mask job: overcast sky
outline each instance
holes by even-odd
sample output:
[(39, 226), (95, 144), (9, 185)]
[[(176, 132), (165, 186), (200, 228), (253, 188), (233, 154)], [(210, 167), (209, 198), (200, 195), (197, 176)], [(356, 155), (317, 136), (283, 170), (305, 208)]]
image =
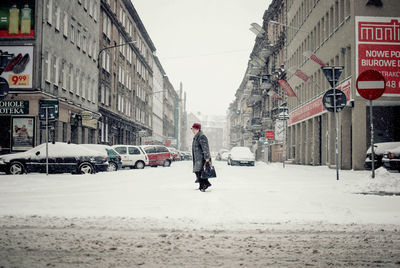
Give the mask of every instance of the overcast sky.
[(209, 115), (225, 115), (229, 105), (234, 99), (234, 95), (244, 75), (251, 50), (254, 46), (255, 36), (249, 29), (252, 22), (256, 22), (261, 25), (263, 14), (270, 4), (271, 0), (131, 0), (157, 49), (157, 54), (170, 80), (177, 91), (179, 90), (179, 83), (182, 82), (187, 95), (187, 110), (191, 112), (198, 112)]

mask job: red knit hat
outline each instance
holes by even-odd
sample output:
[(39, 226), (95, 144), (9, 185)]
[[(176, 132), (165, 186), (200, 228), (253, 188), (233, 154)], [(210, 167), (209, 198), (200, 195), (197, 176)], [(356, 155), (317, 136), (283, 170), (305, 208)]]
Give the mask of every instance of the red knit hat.
[(192, 129), (196, 129), (201, 130), (201, 124), (199, 123), (195, 123), (192, 125)]

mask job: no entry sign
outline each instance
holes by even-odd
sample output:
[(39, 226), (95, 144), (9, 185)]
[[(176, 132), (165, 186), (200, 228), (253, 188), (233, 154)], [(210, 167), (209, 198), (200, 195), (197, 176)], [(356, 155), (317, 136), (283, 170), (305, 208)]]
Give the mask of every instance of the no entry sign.
[(356, 87), (359, 94), (364, 98), (368, 100), (373, 100), (377, 99), (382, 96), (385, 90), (385, 79), (381, 73), (377, 71), (373, 70), (366, 70), (359, 75), (356, 82)]
[(272, 130), (266, 130), (266, 139), (274, 139), (274, 131)]

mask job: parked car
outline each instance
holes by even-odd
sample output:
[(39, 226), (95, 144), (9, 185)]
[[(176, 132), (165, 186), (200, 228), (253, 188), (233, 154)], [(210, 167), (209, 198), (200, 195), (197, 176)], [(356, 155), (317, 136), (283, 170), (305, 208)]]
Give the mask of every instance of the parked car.
[[(107, 156), (106, 152), (100, 152), (88, 149), (80, 145), (57, 142), (48, 144), (48, 169), (49, 173), (75, 173), (82, 174), (93, 173), (101, 171), (106, 171), (108, 168)], [(13, 175), (31, 172), (37, 172), (46, 173), (46, 144), (44, 143), (33, 148), (25, 152), (15, 153), (0, 156), (0, 171)]]
[(228, 165), (233, 165), (231, 166), (238, 165), (247, 165), (254, 166), (255, 164), (255, 157), (248, 147), (233, 147), (230, 152), (228, 158)]
[[(382, 143), (378, 143), (374, 144), (374, 168), (376, 169), (382, 166), (382, 160), (383, 156), (386, 152), (394, 149), (400, 146), (400, 142), (386, 142)], [(368, 170), (372, 170), (372, 154), (371, 147), (369, 147), (366, 154), (366, 158), (364, 164), (364, 168)]]
[(393, 149), (390, 149), (385, 153), (382, 159), (383, 166), (387, 169), (390, 170), (398, 170), (400, 173), (400, 146), (397, 147)]
[(227, 152), (223, 152), (221, 156), (221, 159), (219, 160), (224, 161), (228, 161), (230, 151), (225, 151)]
[(147, 165), (149, 164), (149, 158), (140, 146), (130, 145), (115, 145), (111, 147), (121, 156), (122, 163), (122, 167), (127, 167), (131, 168), (142, 169)]
[(230, 151), (226, 149), (222, 149), (220, 150), (219, 150), (216, 156), (216, 160), (222, 160), (222, 154)]
[(180, 159), (180, 155), (178, 151), (178, 150), (172, 147), (168, 147), (168, 149), (170, 152), (172, 156), (172, 160), (174, 161), (178, 161), (182, 159)]
[(149, 159), (149, 166), (156, 167), (161, 165), (162, 166), (168, 167), (170, 166), (172, 161), (172, 157), (170, 152), (167, 147), (166, 147), (162, 145), (146, 145), (141, 147), (145, 152)]
[(117, 171), (117, 170), (122, 168), (122, 159), (121, 157), (111, 146), (102, 144), (80, 144), (83, 146), (89, 149), (101, 152), (106, 152), (107, 154), (107, 160), (109, 164), (108, 169), (108, 171)]
[(182, 160), (192, 160), (192, 154), (189, 152), (186, 151), (182, 152)]

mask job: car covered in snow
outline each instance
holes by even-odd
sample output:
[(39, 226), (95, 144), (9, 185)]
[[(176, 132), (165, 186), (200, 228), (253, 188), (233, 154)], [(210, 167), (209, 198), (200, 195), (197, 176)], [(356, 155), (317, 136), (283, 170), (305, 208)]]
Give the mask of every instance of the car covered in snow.
[[(222, 157), (223, 154), (228, 152), (230, 151), (226, 149), (223, 149), (219, 150), (215, 158), (217, 160), (223, 160)], [(226, 158), (225, 161), (227, 160)]]
[(172, 147), (167, 147), (170, 152), (172, 156), (172, 160), (174, 161), (178, 161), (181, 160), (179, 151), (176, 149)]
[(389, 149), (389, 151), (385, 152), (384, 157), (383, 155), (382, 162), (384, 167), (389, 170), (398, 170), (400, 173), (400, 146), (397, 147), (392, 149)]
[[(107, 156), (106, 152), (100, 152), (88, 149), (80, 145), (69, 143), (56, 142), (54, 143), (48, 143), (48, 169), (49, 173), (73, 173), (82, 174), (93, 173), (101, 171), (107, 171), (108, 167)], [(3, 155), (0, 158), (0, 171), (13, 175), (32, 172), (46, 173), (46, 144), (43, 143), (27, 151)]]
[[(374, 144), (374, 168), (376, 169), (382, 166), (382, 159), (385, 153), (394, 149), (400, 146), (400, 142), (385, 142), (383, 143), (378, 143)], [(372, 151), (370, 146), (366, 154), (366, 158), (364, 164), (364, 168), (368, 170), (372, 170)]]
[(255, 164), (255, 157), (248, 147), (233, 147), (229, 153), (227, 163), (228, 161), (228, 165), (233, 165), (231, 166), (238, 165), (245, 165), (254, 166)]
[(230, 152), (231, 151), (227, 151), (223, 153), (222, 153), (221, 157), (221, 161), (228, 161), (229, 156)]
[(160, 145), (145, 145), (140, 147), (145, 151), (149, 159), (149, 164), (147, 165), (154, 167), (161, 166), (168, 167), (171, 165), (173, 156), (172, 155), (166, 146)]
[(130, 145), (115, 145), (111, 147), (121, 156), (122, 162), (122, 167), (127, 167), (131, 168), (142, 169), (147, 165), (149, 164), (149, 159), (147, 155), (144, 151), (140, 146)]
[(107, 154), (107, 159), (109, 164), (108, 171), (117, 171), (117, 170), (122, 168), (122, 159), (121, 157), (111, 146), (103, 144), (81, 144), (81, 146), (83, 146), (89, 149), (101, 152), (106, 152)]

